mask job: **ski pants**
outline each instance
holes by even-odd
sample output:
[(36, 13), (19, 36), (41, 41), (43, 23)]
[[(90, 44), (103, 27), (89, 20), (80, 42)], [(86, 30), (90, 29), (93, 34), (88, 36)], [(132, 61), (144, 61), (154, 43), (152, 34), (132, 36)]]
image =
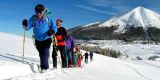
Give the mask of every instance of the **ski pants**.
[(87, 65), (88, 61), (88, 58), (85, 58), (85, 62)]
[(51, 43), (51, 39), (50, 38), (44, 41), (39, 41), (35, 40), (35, 44), (37, 49), (39, 53), (40, 61), (40, 65), (41, 69), (48, 69), (49, 67), (48, 59), (49, 57), (49, 50)]
[(66, 53), (67, 67), (69, 67), (70, 64), (71, 66), (72, 60), (72, 50), (67, 50)]
[(83, 60), (79, 59), (78, 58), (77, 64), (78, 62), (78, 67), (81, 67), (81, 61)]
[(92, 61), (93, 60), (93, 56), (91, 54), (90, 56), (90, 60)]
[(74, 66), (77, 67), (77, 56), (75, 52), (74, 57)]
[(53, 60), (53, 67), (56, 68), (57, 68), (57, 52), (59, 49), (61, 56), (62, 66), (60, 67), (65, 68), (67, 67), (66, 52), (66, 50), (65, 46), (56, 46), (58, 47), (53, 46), (52, 58)]

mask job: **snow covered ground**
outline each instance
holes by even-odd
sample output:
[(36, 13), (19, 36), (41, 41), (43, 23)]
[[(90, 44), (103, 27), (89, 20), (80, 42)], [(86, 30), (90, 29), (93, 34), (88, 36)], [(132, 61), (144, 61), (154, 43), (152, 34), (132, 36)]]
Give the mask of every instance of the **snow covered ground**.
[[(49, 70), (45, 73), (40, 73), (37, 71), (38, 69), (36, 64), (39, 64), (39, 59), (38, 54), (34, 47), (32, 40), (28, 38), (26, 39), (25, 54), (25, 63), (22, 63), (22, 44), (23, 38), (19, 36), (12, 35), (10, 34), (0, 33), (0, 79), (3, 80), (52, 80), (159, 80), (160, 78), (159, 73), (160, 75), (160, 62), (156, 61), (151, 61), (143, 60), (139, 61), (135, 60), (124, 60), (107, 57), (102, 55), (94, 54), (94, 61), (89, 61), (88, 65), (83, 63), (83, 67), (81, 68), (75, 68), (61, 69), (60, 66), (55, 70)], [(50, 68), (52, 68), (52, 63), (50, 59)], [(86, 51), (80, 50), (84, 53)]]
[[(143, 59), (147, 60), (149, 57), (154, 56), (159, 56), (160, 59), (160, 45), (158, 44), (142, 44), (142, 42), (141, 41), (137, 41), (132, 43), (126, 43), (122, 41), (118, 40), (91, 40), (88, 42), (81, 40), (80, 41), (76, 41), (80, 44), (82, 43), (82, 45), (91, 46), (98, 46), (102, 48), (107, 48), (115, 50), (118, 52), (120, 51), (122, 54), (126, 54), (128, 55), (130, 59), (136, 59), (137, 56), (138, 58), (138, 56), (142, 58)], [(158, 58), (157, 59), (158, 61)]]

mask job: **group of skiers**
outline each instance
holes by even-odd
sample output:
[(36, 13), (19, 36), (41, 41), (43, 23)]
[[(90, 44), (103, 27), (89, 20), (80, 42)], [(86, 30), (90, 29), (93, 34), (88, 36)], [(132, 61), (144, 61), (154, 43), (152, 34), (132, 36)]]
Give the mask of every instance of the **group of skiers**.
[(88, 62), (88, 58), (90, 55), (90, 61), (93, 61), (93, 52), (88, 53), (87, 51), (84, 55), (85, 57), (85, 61), (86, 65)]
[(57, 68), (57, 52), (60, 51), (61, 59), (60, 59), (62, 63), (61, 66), (62, 68), (75, 67), (81, 67), (81, 62), (83, 58), (82, 54), (80, 52), (80, 48), (79, 50), (78, 46), (75, 46), (73, 37), (67, 33), (66, 29), (63, 27), (62, 26), (62, 22), (64, 22), (60, 19), (57, 19), (56, 22), (56, 27), (54, 24), (53, 18), (51, 18), (48, 14), (47, 10), (42, 4), (38, 4), (34, 9), (35, 9), (35, 15), (32, 16), (29, 20), (25, 19), (22, 22), (23, 28), (26, 30), (31, 30), (29, 29), (33, 28), (34, 37), (35, 39), (35, 43), (36, 49), (37, 49), (39, 53), (40, 61), (41, 72), (45, 72), (49, 67), (48, 58), (49, 60), (49, 54), (50, 56), (49, 50), (52, 42), (53, 44), (52, 58), (53, 60), (53, 67), (54, 69)]

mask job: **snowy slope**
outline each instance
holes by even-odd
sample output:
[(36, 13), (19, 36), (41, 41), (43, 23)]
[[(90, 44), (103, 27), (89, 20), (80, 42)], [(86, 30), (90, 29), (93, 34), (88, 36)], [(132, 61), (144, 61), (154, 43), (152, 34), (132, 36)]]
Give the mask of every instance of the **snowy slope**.
[[(1, 53), (12, 53), (20, 55), (22, 55), (22, 50), (23, 52), (22, 48), (23, 46), (22, 42), (23, 44), (23, 37), (15, 35), (3, 33), (0, 32), (0, 49)], [(26, 38), (25, 46), (25, 50), (28, 52), (25, 52), (25, 55), (33, 55), (31, 56), (36, 55), (38, 54), (35, 48), (34, 47), (32, 39)]]
[[(21, 50), (23, 37), (12, 35), (10, 34), (0, 33), (0, 80), (6, 79), (9, 80), (159, 80), (160, 76), (159, 77), (160, 71), (160, 62), (142, 61), (120, 60), (96, 54), (94, 55), (94, 59), (93, 61), (86, 64), (83, 63), (83, 67), (81, 68), (70, 68), (62, 70), (59, 65), (58, 69), (54, 70), (47, 71), (46, 73), (39, 73), (35, 70), (37, 70), (36, 64), (40, 63), (39, 62), (38, 54), (35, 49), (31, 39), (27, 38), (26, 40), (26, 44), (25, 51), (26, 52), (25, 57), (25, 64), (21, 62), (22, 58), (21, 57), (22, 55)], [(80, 50), (84, 53), (85, 51)], [(52, 65), (52, 63), (49, 64)], [(52, 66), (49, 67), (52, 68)]]

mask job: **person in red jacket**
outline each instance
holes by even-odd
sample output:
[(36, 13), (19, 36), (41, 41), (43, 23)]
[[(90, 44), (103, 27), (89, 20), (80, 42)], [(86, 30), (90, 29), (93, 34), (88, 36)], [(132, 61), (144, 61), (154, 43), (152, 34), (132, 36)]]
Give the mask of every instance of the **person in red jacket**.
[(60, 19), (57, 19), (56, 24), (58, 28), (58, 30), (55, 35), (54, 38), (56, 38), (57, 42), (56, 40), (57, 44), (56, 42), (56, 47), (54, 43), (53, 48), (52, 56), (53, 62), (53, 68), (57, 68), (57, 51), (59, 50), (61, 55), (62, 67), (62, 68), (66, 68), (67, 67), (66, 54), (66, 47), (65, 40), (67, 36), (67, 33), (65, 28), (63, 27), (62, 26), (62, 22), (64, 22)]
[(77, 61), (78, 67), (82, 67), (81, 64), (81, 62), (83, 59), (82, 53), (79, 52), (78, 55), (78, 60)]

